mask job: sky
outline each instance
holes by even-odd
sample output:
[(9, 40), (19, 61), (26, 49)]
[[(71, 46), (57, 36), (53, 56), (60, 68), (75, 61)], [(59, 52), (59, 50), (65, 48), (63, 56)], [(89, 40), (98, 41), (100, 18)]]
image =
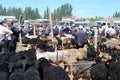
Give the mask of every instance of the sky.
[(114, 16), (112, 15), (116, 12), (114, 11), (119, 11), (120, 13), (120, 0), (0, 0), (0, 4), (4, 7), (8, 8), (11, 7), (21, 7), (24, 11), (25, 7), (32, 7), (33, 9), (38, 8), (41, 15), (43, 16), (44, 12), (44, 10), (48, 7), (50, 8), (51, 12), (55, 9), (57, 9), (59, 7), (63, 4), (70, 3), (72, 6), (73, 7), (73, 11), (72, 12), (73, 16), (78, 17), (93, 17), (98, 16), (105, 17)]

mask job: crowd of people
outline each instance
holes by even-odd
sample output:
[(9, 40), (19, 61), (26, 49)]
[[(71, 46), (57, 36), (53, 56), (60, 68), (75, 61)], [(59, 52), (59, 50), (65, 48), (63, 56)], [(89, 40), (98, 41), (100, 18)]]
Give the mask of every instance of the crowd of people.
[[(22, 37), (23, 37), (27, 34), (31, 35), (30, 34), (30, 30), (31, 30), (33, 34), (34, 29), (33, 31), (34, 28), (32, 27), (32, 31), (29, 27), (27, 32), (27, 29), (26, 31), (23, 25), (19, 26), (21, 27), (19, 28), (13, 25), (13, 22), (9, 22), (11, 21), (7, 22), (7, 26), (7, 27), (4, 26), (4, 22), (5, 24), (6, 22), (2, 21), (1, 23), (0, 21), (0, 52), (10, 51), (11, 52), (16, 51), (17, 42), (19, 41), (18, 36), (19, 38), (19, 34), (20, 32)], [(74, 36), (74, 39), (73, 40), (76, 45), (76, 48), (79, 48), (85, 46), (83, 45), (87, 43), (88, 36), (93, 37), (94, 35), (94, 30), (96, 30), (92, 27), (90, 27), (89, 31), (88, 29), (84, 29), (84, 28), (81, 24), (78, 28), (74, 28), (74, 26), (68, 27), (69, 26), (64, 27), (58, 28), (58, 26), (55, 26), (53, 29), (53, 33), (54, 37), (59, 38), (62, 36), (64, 36), (64, 34), (70, 34)], [(106, 38), (117, 37), (118, 39), (119, 35), (119, 27), (110, 26), (106, 26), (102, 25), (98, 27), (97, 26), (98, 31), (98, 35), (101, 36), (105, 36)], [(37, 35), (39, 36), (43, 36), (45, 37), (49, 36), (49, 35), (51, 31), (50, 26), (48, 25), (41, 26), (37, 27), (36, 26), (35, 24), (34, 27), (36, 27), (36, 30), (35, 30)], [(105, 28), (103, 27), (107, 27)]]
[(10, 21), (7, 22), (7, 28), (6, 26), (5, 28), (4, 24), (6, 24), (6, 22), (2, 21), (0, 23), (0, 53), (11, 52), (15, 52), (16, 51), (17, 43), (19, 40), (19, 34), (20, 32), (22, 37), (23, 36), (26, 34), (24, 30), (24, 26), (21, 25), (20, 29), (17, 27), (13, 26), (14, 23)]

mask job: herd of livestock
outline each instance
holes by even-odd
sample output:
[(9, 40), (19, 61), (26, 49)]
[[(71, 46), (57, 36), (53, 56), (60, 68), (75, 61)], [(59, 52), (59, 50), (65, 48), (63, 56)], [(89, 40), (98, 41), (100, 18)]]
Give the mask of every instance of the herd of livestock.
[[(27, 46), (26, 50), (17, 52), (12, 52), (1, 54), (0, 55), (0, 80), (70, 80), (70, 78), (68, 74), (73, 75), (73, 79), (71, 80), (79, 80), (80, 78), (88, 80), (92, 79), (93, 80), (120, 80), (120, 64), (119, 60), (120, 52), (120, 43), (119, 39), (115, 38), (111, 38), (99, 37), (98, 35), (97, 43), (97, 47), (95, 50), (94, 45), (94, 38), (89, 38), (88, 40), (88, 44), (85, 44), (83, 48), (76, 49), (74, 44), (72, 41), (74, 37), (71, 35), (67, 35), (67, 34), (63, 37), (62, 38), (62, 42), (56, 41), (58, 40), (54, 38), (52, 42), (51, 39), (52, 38), (46, 37), (48, 38), (40, 37), (36, 37), (32, 38), (31, 36), (27, 36), (23, 37), (22, 42), (26, 48)], [(71, 63), (69, 61), (70, 56), (72, 56), (74, 55), (75, 62)], [(64, 62), (64, 70), (60, 65), (60, 63)], [(68, 68), (68, 72), (67, 74), (66, 68)]]

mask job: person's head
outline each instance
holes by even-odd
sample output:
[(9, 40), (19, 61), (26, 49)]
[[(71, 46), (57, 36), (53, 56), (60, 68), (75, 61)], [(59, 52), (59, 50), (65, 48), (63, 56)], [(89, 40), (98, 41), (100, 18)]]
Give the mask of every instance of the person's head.
[(119, 28), (117, 27), (116, 25), (115, 29)]
[(82, 30), (83, 28), (83, 26), (81, 24), (79, 27), (79, 30)]
[(114, 26), (110, 26), (112, 27), (113, 30), (114, 28)]
[(0, 25), (3, 25), (4, 21), (0, 21)]
[(8, 27), (12, 27), (13, 26), (13, 22), (8, 21), (10, 22), (7, 23)]
[(24, 26), (22, 25), (21, 24), (20, 29), (24, 29)]
[(58, 28), (57, 25), (56, 28)]

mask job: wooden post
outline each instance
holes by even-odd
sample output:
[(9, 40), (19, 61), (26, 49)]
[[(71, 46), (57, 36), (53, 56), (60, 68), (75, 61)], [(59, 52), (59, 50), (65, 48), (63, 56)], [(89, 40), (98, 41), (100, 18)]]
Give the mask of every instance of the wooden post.
[[(19, 35), (19, 47), (21, 48), (19, 48), (21, 51), (22, 43), (21, 32)], [(21, 25), (20, 20), (21, 22), (21, 14), (19, 17), (19, 26), (18, 24), (19, 28), (20, 30)]]
[(95, 29), (94, 34), (94, 46), (97, 51), (97, 41), (98, 31), (99, 30)]
[(36, 24), (34, 22), (33, 31), (34, 36), (36, 36)]
[(51, 34), (50, 32), (52, 39), (52, 43), (53, 41), (53, 30), (52, 19), (50, 9), (49, 12), (49, 16), (50, 24)]

